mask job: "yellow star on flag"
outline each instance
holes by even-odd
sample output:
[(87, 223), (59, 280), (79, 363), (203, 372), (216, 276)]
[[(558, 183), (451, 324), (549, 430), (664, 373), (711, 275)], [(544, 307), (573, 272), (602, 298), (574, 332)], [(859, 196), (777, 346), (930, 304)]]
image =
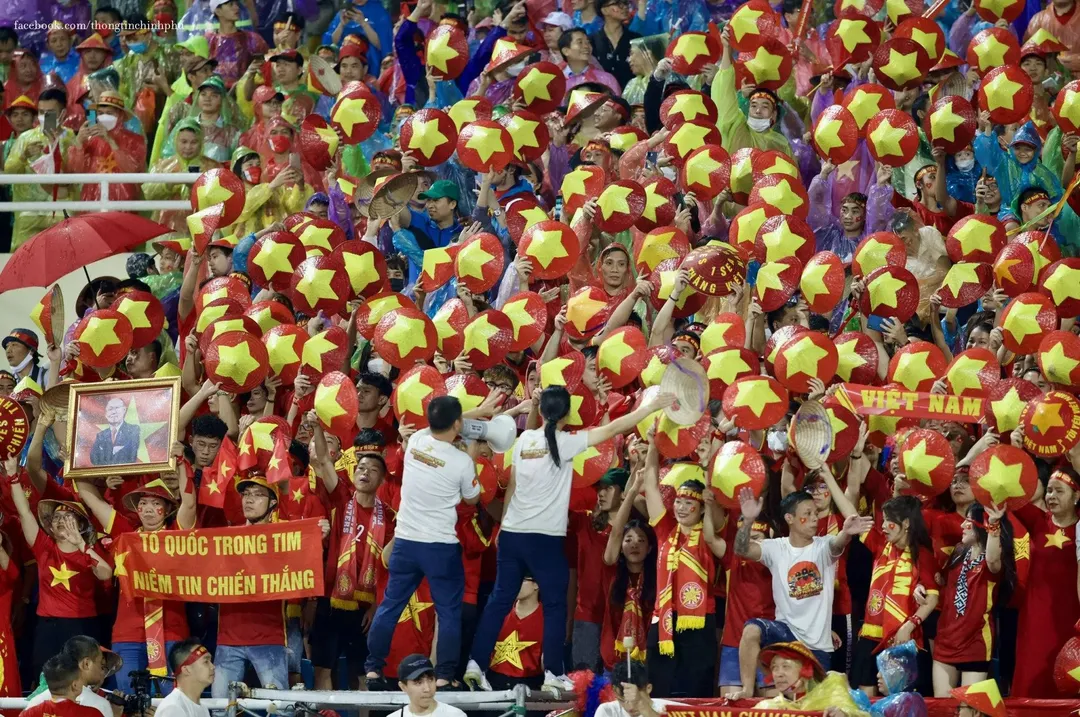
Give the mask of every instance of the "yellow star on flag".
[(998, 426), (1003, 433), (1012, 431), (1018, 426), (1021, 414), (1027, 403), (1021, 399), (1016, 387), (1010, 387), (1006, 394), (1000, 399), (996, 401), (991, 401), (991, 409), (997, 420)]
[(978, 264), (970, 262), (961, 262), (953, 265), (949, 270), (942, 285), (950, 290), (953, 295), (958, 297), (962, 289), (965, 284), (980, 284), (980, 280), (977, 273)]
[(1044, 281), (1044, 287), (1049, 290), (1055, 304), (1060, 306), (1067, 299), (1080, 300), (1080, 270), (1075, 269), (1067, 264), (1059, 264)]
[(928, 366), (928, 351), (910, 352), (902, 354), (898, 361), (893, 380), (902, 384), (909, 390), (915, 390), (919, 385), (927, 380), (936, 378), (936, 373)]
[(1010, 305), (1010, 309), (1004, 323), (1004, 329), (1010, 332), (1017, 343), (1022, 343), (1027, 336), (1040, 334), (1044, 331), (1036, 319), (1041, 307), (1041, 303), (1015, 302)]
[(303, 500), (304, 496), (302, 489), (298, 488), (292, 492), (292, 498), (295, 503), (299, 503)]
[(843, 127), (843, 123), (839, 119), (831, 118), (818, 123), (814, 133), (814, 139), (819, 149), (826, 154), (833, 149), (843, 147), (845, 142), (839, 137), (839, 130)]
[(709, 379), (717, 379), (728, 385), (734, 382), (743, 372), (748, 372), (752, 369), (743, 358), (742, 353), (736, 347), (728, 350), (718, 351), (707, 357), (707, 375)]
[(77, 571), (69, 569), (65, 562), (62, 562), (59, 569), (49, 566), (49, 569), (52, 574), (52, 579), (50, 587), (61, 585), (70, 592), (71, 591), (70, 580), (78, 575)]
[(524, 668), (520, 655), (524, 650), (535, 645), (537, 641), (524, 641), (519, 638), (517, 630), (513, 630), (507, 637), (496, 643), (490, 664), (492, 666), (506, 663), (520, 670)]
[(305, 272), (296, 285), (295, 291), (303, 295), (307, 301), (309, 306), (315, 306), (320, 299), (338, 299), (330, 283), (334, 276), (334, 271), (330, 269), (315, 269)]
[(589, 322), (607, 307), (607, 303), (593, 298), (591, 292), (584, 292), (570, 298), (567, 303), (567, 320), (582, 333), (587, 333)]
[(973, 48), (975, 53), (979, 59), (979, 66), (987, 69), (1004, 65), (1006, 56), (1009, 50), (1009, 46), (1001, 41), (995, 36), (989, 35), (983, 41), (979, 43)]
[(992, 252), (992, 238), (994, 231), (994, 227), (987, 223), (976, 220), (969, 220), (952, 236), (959, 242), (964, 255), (969, 255), (975, 251)]
[(125, 563), (130, 554), (129, 550), (119, 553), (114, 555), (114, 567), (113, 572), (114, 576), (127, 576), (128, 574)]
[(782, 79), (779, 70), (783, 60), (782, 56), (771, 53), (763, 46), (758, 48), (751, 58), (744, 65), (745, 69), (750, 72), (757, 84), (773, 81), (778, 81)]
[(233, 197), (234, 193), (230, 190), (222, 186), (220, 182), (220, 176), (215, 174), (210, 176), (207, 182), (202, 185), (198, 188), (196, 193), (197, 199), (197, 205), (200, 209), (204, 209), (210, 206), (226, 202)]
[(1068, 119), (1076, 126), (1080, 126), (1080, 93), (1074, 89), (1070, 88), (1065, 90), (1065, 95), (1062, 101), (1060, 111), (1060, 115)]
[(764, 202), (775, 207), (783, 214), (790, 215), (803, 204), (803, 200), (792, 188), (789, 180), (785, 178), (781, 180), (775, 185), (764, 187), (760, 190), (759, 195)]
[(550, 81), (556, 78), (554, 74), (545, 72), (535, 67), (529, 70), (517, 81), (526, 105), (530, 105), (538, 99), (549, 101), (553, 99), (550, 92)]
[(294, 245), (288, 243), (275, 241), (271, 238), (267, 238), (262, 244), (259, 250), (251, 260), (255, 264), (261, 268), (268, 281), (279, 273), (291, 274), (295, 268), (288, 259)]
[(805, 269), (800, 280), (800, 288), (804, 297), (808, 303), (813, 304), (817, 296), (824, 294), (828, 295), (829, 291), (824, 282), (824, 278), (832, 267), (830, 263), (822, 262), (812, 264)]
[(702, 95), (695, 93), (686, 93), (684, 94), (676, 94), (675, 98), (669, 111), (669, 116), (674, 115), (680, 117), (685, 121), (693, 121), (699, 116), (707, 117), (709, 113), (705, 105)]
[(746, 380), (738, 384), (736, 396), (733, 403), (733, 407), (748, 407), (756, 416), (760, 417), (768, 405), (774, 403), (781, 403), (781, 399), (773, 390), (768, 380), (763, 379)]
[(89, 346), (93, 351), (95, 355), (100, 355), (103, 350), (109, 346), (122, 343), (116, 332), (117, 319), (104, 318), (92, 316), (78, 339)]
[(265, 345), (267, 349), (271, 371), (276, 375), (287, 365), (293, 364), (300, 360), (295, 347), (297, 335), (293, 334), (268, 334), (265, 340)]
[(488, 315), (480, 315), (465, 327), (463, 352), (467, 353), (472, 350), (478, 350), (486, 356), (490, 355), (490, 340), (498, 333), (499, 328), (491, 323)]
[(367, 100), (363, 98), (355, 98), (345, 97), (339, 101), (337, 109), (333, 113), (333, 120), (340, 125), (347, 135), (351, 134), (356, 125), (368, 123), (370, 119), (364, 110), (364, 106)]
[(901, 86), (905, 85), (921, 76), (916, 61), (918, 52), (902, 53), (890, 47), (889, 52), (889, 61), (878, 70), (882, 74), (892, 79), (896, 85)]
[(721, 168), (722, 164), (713, 159), (709, 152), (701, 152), (687, 159), (685, 165), (686, 175), (688, 183), (708, 186), (712, 185), (710, 173)]
[(608, 219), (617, 212), (627, 214), (632, 213), (627, 200), (634, 190), (630, 187), (614, 184), (608, 186), (599, 196), (597, 203), (603, 217)]
[(393, 326), (384, 334), (384, 339), (395, 344), (400, 356), (406, 356), (418, 348), (427, 349), (427, 342), (424, 322), (419, 319), (406, 316), (397, 315)]
[(338, 383), (331, 386), (319, 383), (315, 393), (314, 404), (317, 415), (323, 424), (328, 425), (332, 423), (333, 419), (346, 413), (339, 403), (337, 397), (340, 390), (344, 384)]
[(927, 454), (927, 443), (925, 439), (920, 439), (914, 446), (909, 448), (906, 445), (903, 451), (905, 473), (908, 478), (916, 480), (928, 486), (932, 485), (931, 472), (937, 468), (943, 461), (943, 457)]
[(425, 157), (431, 158), (439, 148), (450, 139), (439, 130), (439, 121), (435, 119), (426, 120), (414, 119), (411, 123), (412, 133), (408, 145), (409, 149), (416, 149), (423, 153)]
[(692, 64), (698, 57), (711, 55), (704, 34), (699, 33), (687, 33), (679, 36), (672, 51), (672, 55), (680, 57), (688, 64)]
[(893, 276), (890, 272), (884, 272), (873, 280), (868, 287), (873, 309), (884, 306), (897, 308), (898, 291), (906, 286), (906, 282)]
[(1019, 463), (1013, 464), (1006, 464), (996, 456), (991, 456), (987, 472), (979, 480), (979, 486), (990, 494), (994, 505), (1001, 506), (1009, 498), (1022, 498), (1026, 497), (1020, 481), (1023, 466)]
[(395, 395), (398, 413), (408, 413), (421, 416), (425, 415), (425, 409), (422, 401), (435, 390), (421, 380), (422, 372), (415, 372), (398, 386)]
[(964, 124), (964, 118), (953, 111), (953, 101), (949, 100), (931, 114), (930, 121), (932, 135), (936, 139), (948, 139), (950, 142), (955, 141), (955, 132), (956, 128)]
[(504, 140), (503, 134), (505, 130), (498, 128), (474, 125), (473, 133), (466, 142), (466, 147), (475, 150), (481, 162), (486, 162), (497, 152), (507, 151)]
[(837, 375), (846, 381), (850, 381), (853, 370), (867, 363), (865, 359), (855, 350), (858, 343), (858, 339), (852, 339), (841, 343), (837, 343), (838, 355), (838, 362)]
[(952, 387), (954, 392), (962, 394), (966, 389), (979, 390), (983, 388), (978, 376), (978, 372), (984, 369), (987, 363), (986, 359), (976, 359), (966, 355), (958, 357), (947, 373), (946, 377)]
[(875, 115), (881, 111), (881, 104), (882, 96), (876, 92), (871, 92), (861, 89), (857, 89), (851, 99), (847, 104), (848, 109), (856, 119), (857, 124), (860, 129)]
[(1046, 535), (1046, 542), (1044, 547), (1055, 547), (1060, 549), (1064, 547), (1070, 540), (1062, 528), (1058, 528), (1055, 533)]
[(150, 301), (138, 301), (134, 300), (129, 297), (124, 297), (116, 309), (128, 318), (134, 329), (147, 328), (151, 328), (151, 323), (147, 315), (147, 310), (150, 304)]
[(219, 345), (219, 360), (216, 373), (220, 376), (232, 378), (238, 384), (244, 384), (251, 373), (259, 369), (260, 363), (251, 354), (250, 347), (247, 342), (242, 342), (234, 346)]
[(528, 247), (527, 256), (538, 261), (544, 269), (548, 268), (557, 258), (564, 258), (569, 256), (562, 241), (563, 235), (561, 231), (555, 230), (551, 231), (539, 231), (534, 233)]
[(705, 139), (709, 135), (711, 128), (701, 125), (688, 122), (680, 126), (671, 136), (667, 141), (676, 147), (680, 157), (686, 157), (697, 148), (702, 147), (705, 143)]
[(458, 57), (459, 53), (449, 45), (452, 33), (448, 32), (437, 32), (432, 40), (427, 44), (426, 61), (428, 65), (439, 69), (445, 74), (449, 72), (448, 65), (448, 61)]
[(504, 314), (510, 319), (513, 329), (513, 337), (515, 341), (519, 339), (521, 330), (523, 327), (536, 325), (536, 320), (527, 312), (526, 307), (528, 301), (525, 297), (517, 300), (511, 301), (504, 305), (503, 310)]
[[(736, 41), (740, 41), (747, 35), (758, 35), (759, 33), (757, 22), (764, 12), (760, 10), (755, 10), (748, 6), (741, 6), (733, 15), (731, 19), (731, 25)], [(704, 45), (704, 38), (702, 37), (702, 42)]]
[(1037, 428), (1041, 434), (1045, 435), (1049, 429), (1057, 427), (1064, 427), (1064, 422), (1060, 415), (1061, 403), (1053, 403), (1039, 402), (1036, 406), (1031, 419), (1031, 425)]
[(854, 51), (860, 44), (871, 43), (871, 39), (866, 31), (867, 20), (861, 19), (842, 18), (838, 23), (835, 35), (841, 38), (842, 43), (846, 51), (850, 53)]
[(489, 262), (494, 261), (495, 257), (489, 253), (485, 251), (480, 240), (474, 240), (466, 243), (458, 253), (456, 263), (460, 279), (469, 276), (483, 281), (485, 277), (483, 271), (484, 266)]
[(1065, 355), (1063, 343), (1057, 343), (1049, 350), (1042, 354), (1040, 363), (1044, 371), (1047, 380), (1054, 383), (1072, 384), (1071, 375), (1080, 362)]
[(807, 240), (793, 231), (788, 221), (782, 221), (776, 229), (761, 236), (766, 250), (766, 261), (770, 262), (785, 258), (796, 256), (797, 252)]
[(899, 143), (906, 138), (907, 134), (903, 128), (894, 127), (886, 118), (876, 127), (869, 137), (875, 148), (878, 156), (895, 156), (902, 157), (904, 153)]
[(712, 472), (711, 486), (717, 488), (730, 498), (734, 498), (740, 486), (750, 483), (751, 479), (741, 467), (745, 456), (742, 452), (734, 452), (729, 454), (721, 453), (716, 456)]
[(790, 377), (801, 373), (811, 377), (817, 377), (819, 364), (821, 360), (827, 356), (828, 352), (816, 344), (810, 336), (804, 336), (794, 344), (785, 348), (784, 353), (787, 358), (787, 368), (786, 375)]
[(997, 109), (1014, 109), (1014, 96), (1022, 89), (1022, 84), (1012, 81), (1006, 73), (1001, 73), (988, 83), (983, 86), (987, 100), (987, 110), (992, 112)]
[(375, 267), (375, 252), (367, 252), (360, 254), (346, 251), (343, 255), (345, 267), (350, 280), (351, 287), (357, 294), (361, 293), (371, 285), (381, 282), (382, 278)]
[(778, 262), (769, 262), (760, 267), (757, 278), (758, 296), (763, 296), (766, 289), (774, 289), (783, 292), (785, 288), (779, 277), (780, 273), (789, 268), (786, 263)]

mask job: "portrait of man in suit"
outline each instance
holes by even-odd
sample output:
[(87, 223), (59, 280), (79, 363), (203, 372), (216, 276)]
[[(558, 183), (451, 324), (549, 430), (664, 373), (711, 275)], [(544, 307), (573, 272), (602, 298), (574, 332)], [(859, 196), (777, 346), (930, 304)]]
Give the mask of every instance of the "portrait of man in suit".
[(139, 427), (125, 421), (128, 405), (119, 397), (111, 397), (105, 407), (105, 417), (109, 426), (98, 433), (94, 440), (90, 457), (91, 464), (97, 466), (137, 463), (140, 435)]

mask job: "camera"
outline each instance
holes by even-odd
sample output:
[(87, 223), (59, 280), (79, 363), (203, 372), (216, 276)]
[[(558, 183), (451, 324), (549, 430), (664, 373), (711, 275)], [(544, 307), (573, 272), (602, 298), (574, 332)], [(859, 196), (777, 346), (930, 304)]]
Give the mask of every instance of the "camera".
[(130, 716), (145, 715), (151, 705), (150, 691), (151, 687), (151, 673), (147, 670), (132, 671), (129, 677), (133, 694), (128, 694), (117, 691), (106, 694), (110, 703), (123, 707), (124, 714)]

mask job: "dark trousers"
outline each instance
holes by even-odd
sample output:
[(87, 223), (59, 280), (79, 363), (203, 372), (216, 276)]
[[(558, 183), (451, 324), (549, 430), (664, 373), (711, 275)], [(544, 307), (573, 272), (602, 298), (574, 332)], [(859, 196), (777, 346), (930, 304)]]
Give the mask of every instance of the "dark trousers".
[(653, 686), (652, 696), (657, 697), (711, 697), (716, 673), (716, 648), (715, 617), (711, 614), (706, 617), (705, 627), (699, 629), (674, 631), (674, 654), (669, 656), (660, 654), (658, 624), (651, 624), (648, 635), (647, 664), (649, 678)]
[(487, 668), (504, 621), (515, 602), (525, 575), (529, 574), (537, 583), (544, 614), (543, 656), (545, 669), (556, 675), (563, 675), (563, 652), (566, 635), (567, 594), (569, 569), (564, 552), (564, 537), (502, 531), (498, 539), (497, 574), (495, 586), (480, 619), (473, 642), (472, 657), (483, 670)]
[(423, 543), (396, 538), (389, 561), (389, 578), (383, 601), (378, 606), (368, 633), (368, 656), (365, 668), (367, 672), (382, 672), (399, 617), (423, 579), (427, 577), (438, 620), (436, 676), (440, 679), (453, 680), (460, 651), (462, 607), (464, 592), (464, 571), (460, 544)]
[[(79, 635), (85, 635), (93, 638), (103, 645), (109, 644), (108, 633), (102, 630), (102, 621), (97, 617), (73, 618), (47, 617), (38, 617), (34, 638), (32, 660), (34, 676), (40, 674), (41, 667), (48, 659), (61, 652), (65, 642), (70, 638)], [(36, 680), (27, 684), (36, 684)]]

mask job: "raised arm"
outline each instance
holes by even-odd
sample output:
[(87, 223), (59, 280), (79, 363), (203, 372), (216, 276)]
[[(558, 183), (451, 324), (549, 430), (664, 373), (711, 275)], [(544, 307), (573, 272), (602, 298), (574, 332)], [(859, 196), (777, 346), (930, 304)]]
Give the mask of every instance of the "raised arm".
[(86, 480), (77, 481), (79, 498), (90, 510), (99, 523), (106, 529), (110, 528), (116, 512), (110, 504), (102, 497), (98, 488), (94, 483)]
[(648, 402), (626, 415), (616, 419), (605, 425), (588, 430), (588, 446), (594, 446), (600, 444), (616, 436), (630, 431), (639, 423), (652, 413), (672, 405), (675, 400), (674, 394), (660, 394)]
[(328, 494), (332, 494), (336, 489), (339, 479), (332, 460), (330, 458), (324, 432), (322, 427), (312, 414), (313, 410), (308, 415), (314, 426), (313, 432), (315, 455), (312, 464), (316, 474), (323, 484)]
[(715, 558), (722, 559), (726, 552), (726, 541), (721, 537), (716, 534), (715, 525), (713, 517), (713, 506), (715, 502), (715, 496), (711, 488), (706, 487), (703, 496), (703, 516), (702, 537), (708, 545)]
[(621, 504), (615, 515), (611, 518), (610, 530), (603, 558), (606, 565), (615, 565), (621, 552), (624, 529), (629, 519), (634, 503), (634, 497), (641, 491), (644, 481), (644, 463), (634, 471), (624, 492)]
[(30, 507), (29, 502), (23, 490), (17, 488), (13, 485), (14, 490), (11, 490), (12, 500), (17, 511), (22, 529), (23, 535), (28, 545), (32, 547), (36, 541), (38, 534), (40, 528), (36, 517)]
[(740, 492), (739, 497), (743, 521), (736, 534), (734, 541), (734, 549), (736, 554), (742, 557), (759, 562), (762, 557), (761, 546), (751, 540), (751, 534), (754, 522), (760, 515), (763, 509), (763, 498), (755, 498), (750, 488), (743, 488)]
[(177, 441), (172, 445), (172, 454), (177, 460), (177, 471), (179, 496), (181, 503), (176, 518), (178, 529), (187, 530), (196, 528), (197, 518), (197, 500), (194, 490), (189, 488), (189, 478), (187, 470), (187, 464), (184, 460), (185, 451), (183, 442)]

